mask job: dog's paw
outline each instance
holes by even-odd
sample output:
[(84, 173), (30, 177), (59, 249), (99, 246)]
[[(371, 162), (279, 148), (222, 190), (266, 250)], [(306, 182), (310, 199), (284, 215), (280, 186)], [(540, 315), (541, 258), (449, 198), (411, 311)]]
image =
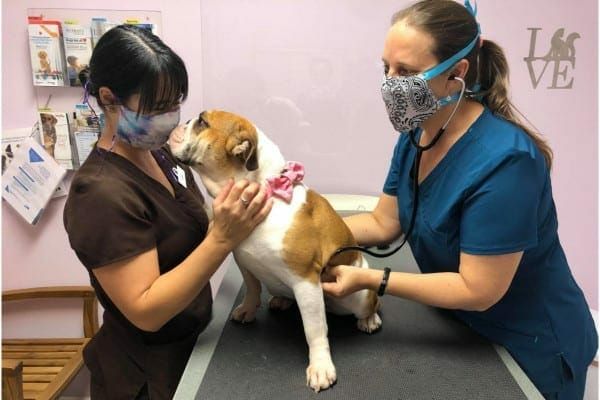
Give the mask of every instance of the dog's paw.
[(336, 370), (331, 360), (319, 360), (311, 363), (306, 370), (307, 381), (307, 385), (316, 392), (327, 389), (334, 384), (337, 378), (336, 375)]
[(357, 319), (357, 328), (361, 331), (368, 333), (372, 333), (376, 331), (381, 327), (382, 323), (381, 319), (377, 313), (374, 313), (368, 317), (361, 319)]
[(249, 303), (243, 302), (236, 307), (233, 311), (231, 315), (231, 320), (242, 323), (248, 323), (254, 321), (257, 311), (260, 306), (260, 302), (256, 303)]
[(270, 298), (269, 303), (269, 308), (273, 310), (277, 310), (284, 311), (288, 309), (293, 305), (294, 301), (294, 300), (281, 296), (274, 296)]

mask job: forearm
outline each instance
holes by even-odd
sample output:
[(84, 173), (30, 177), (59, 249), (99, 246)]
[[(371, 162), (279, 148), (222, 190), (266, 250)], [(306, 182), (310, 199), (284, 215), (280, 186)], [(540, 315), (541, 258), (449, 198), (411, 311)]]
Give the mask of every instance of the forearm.
[(344, 218), (344, 221), (351, 231), (355, 239), (360, 245), (367, 246), (389, 243), (395, 239), (395, 234), (385, 227), (386, 226), (379, 221), (373, 213), (363, 213), (349, 216)]
[[(405, 298), (435, 307), (450, 309), (458, 309), (470, 311), (482, 311), (492, 306), (476, 292), (470, 289), (460, 273), (446, 272), (420, 274), (416, 273), (392, 272), (389, 278), (385, 294)], [(363, 274), (362, 280), (365, 288), (378, 291), (383, 275), (382, 270), (372, 269), (365, 269), (359, 272)]]
[(154, 331), (159, 329), (167, 322), (186, 308), (208, 283), (211, 277), (223, 262), (231, 249), (215, 240), (210, 234), (192, 251), (184, 261), (170, 271), (158, 277), (152, 284), (149, 289), (144, 292), (140, 300), (143, 305), (139, 308), (143, 310), (140, 323), (147, 330)]

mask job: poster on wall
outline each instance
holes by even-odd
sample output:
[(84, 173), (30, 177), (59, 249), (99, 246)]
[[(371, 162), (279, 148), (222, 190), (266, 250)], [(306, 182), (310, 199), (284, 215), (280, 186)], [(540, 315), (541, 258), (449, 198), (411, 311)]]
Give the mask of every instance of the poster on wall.
[[(1, 170), (2, 176), (14, 158), (15, 151), (18, 152), (22, 142), (26, 139), (30, 137), (37, 139), (38, 134), (36, 129), (32, 130), (28, 128), (23, 129), (7, 130), (2, 132), (1, 145), (1, 155), (2, 161)], [(66, 183), (64, 180), (60, 182), (51, 198), (56, 198), (66, 196), (68, 193), (68, 188)]]
[(2, 197), (30, 224), (35, 225), (39, 220), (48, 202), (65, 175), (67, 171), (53, 159), (36, 140), (31, 137), (26, 137), (12, 152), (12, 159), (8, 164), (2, 176)]

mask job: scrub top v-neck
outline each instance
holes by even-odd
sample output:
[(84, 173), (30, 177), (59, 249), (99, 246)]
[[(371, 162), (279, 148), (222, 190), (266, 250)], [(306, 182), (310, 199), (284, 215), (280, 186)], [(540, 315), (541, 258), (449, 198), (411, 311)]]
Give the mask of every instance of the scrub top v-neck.
[[(140, 254), (153, 248), (157, 249), (160, 275), (166, 273), (181, 263), (205, 238), (208, 227), (208, 218), (204, 209), (204, 201), (187, 166), (179, 163), (165, 147), (153, 153), (174, 189), (174, 195), (161, 183), (146, 174), (125, 158), (96, 147), (74, 177), (64, 211), (64, 222), (71, 246), (89, 273), (91, 283), (104, 310), (104, 322), (100, 330), (84, 351), (84, 359), (92, 374), (92, 389), (98, 398), (116, 399), (134, 398), (146, 384), (151, 398), (164, 399), (172, 397), (198, 335), (207, 325), (211, 317), (212, 299), (210, 285), (206, 285), (188, 306), (156, 332), (143, 331), (129, 322), (107, 295), (93, 274), (93, 270)], [(186, 173), (187, 189), (174, 178), (171, 169), (179, 167)]]
[[(582, 292), (573, 279), (557, 233), (557, 216), (552, 194), (550, 175), (543, 156), (524, 130), (485, 110), (419, 185), (419, 204), (413, 230), (408, 242), (422, 273), (458, 272), (461, 252), (476, 255), (497, 255), (525, 251), (509, 290), (498, 303), (484, 312), (455, 311), (456, 316), (487, 338), (506, 347), (541, 391), (550, 393), (560, 390), (567, 374), (584, 374), (596, 351), (598, 340), (589, 308)], [(408, 227), (413, 207), (413, 179), (412, 172), (416, 151), (407, 134), (401, 134), (396, 144), (383, 192), (397, 198), (401, 227)]]

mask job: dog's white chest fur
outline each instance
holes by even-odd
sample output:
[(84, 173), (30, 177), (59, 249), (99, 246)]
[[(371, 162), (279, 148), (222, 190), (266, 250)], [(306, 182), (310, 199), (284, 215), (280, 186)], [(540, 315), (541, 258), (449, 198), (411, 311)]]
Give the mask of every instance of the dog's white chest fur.
[(251, 235), (234, 250), (234, 255), (238, 263), (245, 266), (249, 270), (264, 284), (272, 294), (293, 298), (293, 292), (287, 283), (294, 278), (293, 273), (288, 266), (284, 264), (282, 253), (284, 238), (296, 214), (306, 201), (306, 195), (307, 189), (303, 184), (294, 186), (292, 200), (289, 204), (279, 199), (275, 199), (272, 210), (265, 220), (255, 229)]

